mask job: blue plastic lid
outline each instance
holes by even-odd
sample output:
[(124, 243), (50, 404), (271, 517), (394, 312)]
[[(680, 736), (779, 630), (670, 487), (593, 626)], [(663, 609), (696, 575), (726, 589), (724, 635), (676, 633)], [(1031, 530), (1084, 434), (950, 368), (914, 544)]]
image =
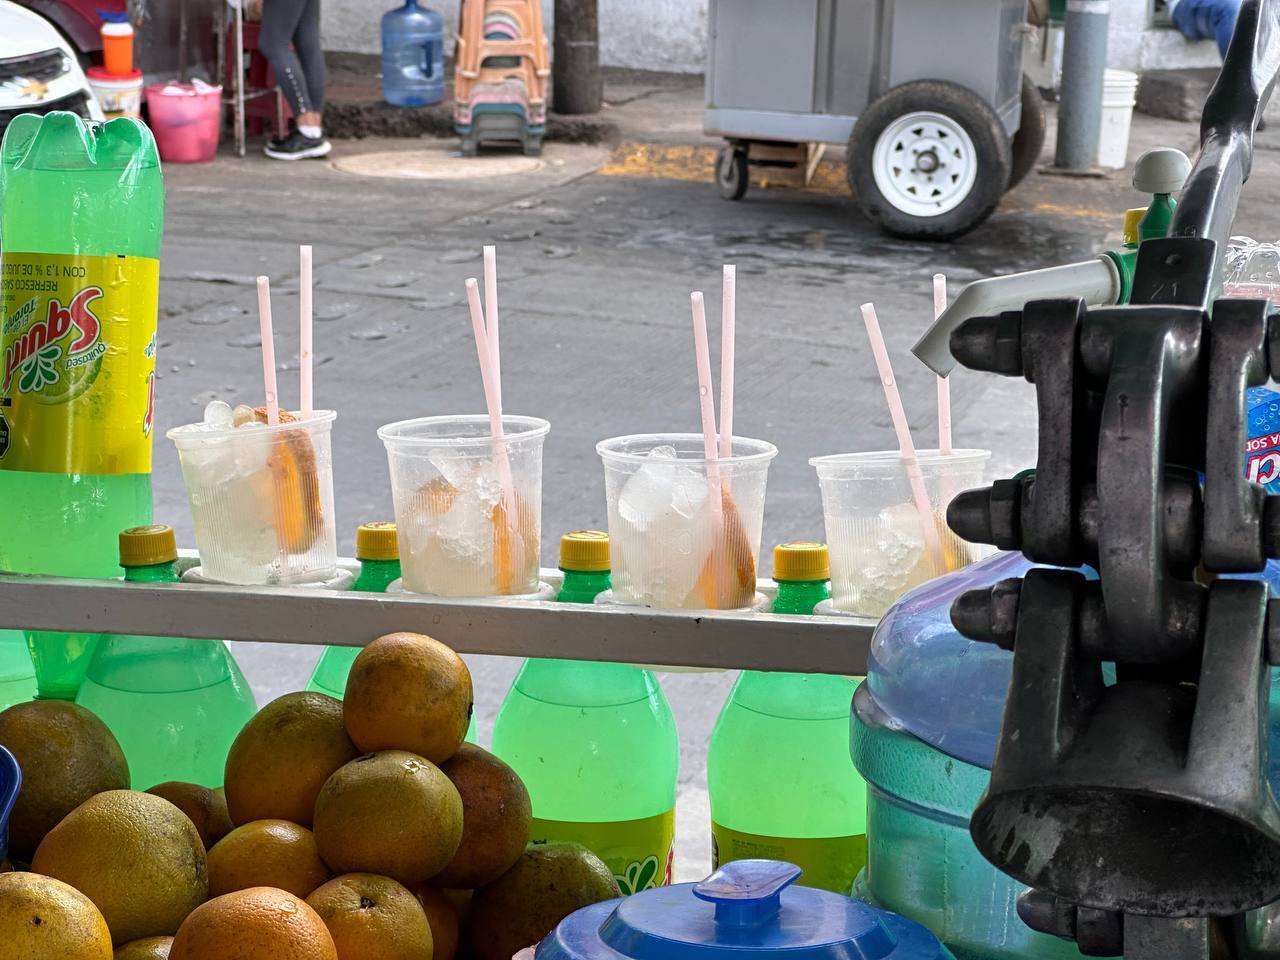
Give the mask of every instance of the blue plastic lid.
[(792, 885), (802, 872), (793, 864), (769, 860), (743, 860), (730, 862), (701, 882), (649, 889), (630, 897), (589, 906), (567, 917), (536, 949), (535, 960), (728, 960), (734, 957), (763, 957), (775, 952), (791, 960), (952, 960), (952, 955), (926, 928), (909, 920), (828, 891)]
[(0, 860), (6, 859), (8, 848), (8, 825), (9, 817), (18, 795), (22, 780), (20, 768), (14, 756), (4, 747), (0, 745)]
[(107, 23), (129, 23), (129, 17), (127, 10), (103, 10), (99, 9), (97, 12), (100, 20)]

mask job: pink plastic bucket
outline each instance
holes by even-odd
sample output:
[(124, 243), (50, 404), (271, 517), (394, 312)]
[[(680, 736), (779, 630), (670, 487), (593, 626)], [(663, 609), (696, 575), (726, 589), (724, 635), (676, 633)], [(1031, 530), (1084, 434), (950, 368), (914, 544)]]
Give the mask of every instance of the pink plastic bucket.
[(221, 87), (170, 83), (150, 85), (146, 90), (149, 120), (162, 161), (174, 163), (212, 162), (216, 154), (221, 130)]

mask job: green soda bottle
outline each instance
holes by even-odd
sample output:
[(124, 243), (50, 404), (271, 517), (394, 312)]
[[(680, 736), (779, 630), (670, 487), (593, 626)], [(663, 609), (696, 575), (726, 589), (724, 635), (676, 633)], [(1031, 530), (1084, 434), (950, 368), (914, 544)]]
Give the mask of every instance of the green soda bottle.
[[(802, 867), (804, 884), (847, 895), (867, 856), (865, 784), (851, 763), (849, 738), (851, 701), (859, 679), (826, 675), (743, 671), (722, 711), (710, 741), (707, 770), (712, 818), (713, 870), (732, 860), (754, 858), (784, 860)], [(774, 548), (774, 568), (778, 591), (773, 612), (806, 615), (830, 595), (828, 551), (824, 543), (792, 542)]]
[(34, 669), (24, 635), (21, 631), (0, 630), (0, 712), (10, 706), (31, 700), (37, 693)]
[[(610, 867), (624, 895), (672, 882), (674, 848), (674, 814), (679, 753), (675, 721), (655, 674), (629, 665), (556, 660), (526, 660), (496, 717), (492, 751), (515, 769), (529, 789), (533, 807), (532, 843), (572, 841), (588, 847)], [(600, 531), (579, 531), (562, 537), (560, 566), (565, 575), (559, 601), (586, 604), (610, 587), (608, 536)]]
[[(119, 742), (129, 764), (134, 789), (142, 790), (173, 779), (215, 788), (222, 786), (227, 753), (238, 732), (257, 710), (252, 692), (225, 644), (217, 640), (109, 635), (102, 637), (91, 660), (76, 700), (104, 721)], [(120, 559), (127, 582), (174, 583), (179, 581), (173, 528), (155, 523), (119, 533)]]
[[(0, 339), (4, 367), (0, 397), (0, 570), (100, 579), (117, 577), (116, 536), (121, 529), (151, 522), (150, 486), (158, 283), (164, 200), (163, 181), (155, 143), (146, 125), (129, 117), (93, 125), (66, 111), (46, 115), (20, 115), (7, 127), (0, 150)], [(27, 633), (41, 697), (74, 699), (97, 638), (94, 634)]]
[[(385, 593), (389, 585), (401, 576), (401, 571), (395, 522), (377, 521), (361, 525), (356, 532), (356, 558), (361, 562), (361, 570), (351, 589), (358, 592)], [(306, 687), (307, 691), (320, 692), (339, 699), (343, 697), (351, 666), (360, 651), (359, 647), (326, 647)]]

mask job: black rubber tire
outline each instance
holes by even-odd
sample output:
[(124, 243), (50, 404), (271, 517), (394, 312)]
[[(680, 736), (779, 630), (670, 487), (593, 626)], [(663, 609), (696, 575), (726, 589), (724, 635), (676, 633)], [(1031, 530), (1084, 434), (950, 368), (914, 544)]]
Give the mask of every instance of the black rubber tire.
[(1008, 190), (1012, 190), (1034, 169), (1044, 145), (1046, 134), (1046, 117), (1043, 97), (1029, 77), (1024, 74), (1022, 81), (1020, 126), (1011, 141), (1011, 169)]
[(741, 200), (749, 189), (749, 176), (748, 159), (746, 151), (731, 145), (726, 145), (720, 149), (716, 159), (715, 170), (716, 184), (721, 197), (726, 200), (734, 201)]
[[(996, 113), (981, 97), (959, 84), (934, 80), (913, 81), (892, 89), (868, 106), (856, 123), (850, 137), (847, 166), (848, 182), (859, 207), (865, 216), (888, 234), (909, 239), (940, 241), (953, 239), (980, 225), (995, 209), (1008, 186), (1011, 160), (1009, 140)], [(974, 144), (978, 174), (968, 195), (955, 208), (935, 216), (917, 216), (896, 208), (876, 185), (872, 169), (874, 148), (879, 137), (894, 120), (916, 111), (930, 111), (944, 115), (961, 125)]]

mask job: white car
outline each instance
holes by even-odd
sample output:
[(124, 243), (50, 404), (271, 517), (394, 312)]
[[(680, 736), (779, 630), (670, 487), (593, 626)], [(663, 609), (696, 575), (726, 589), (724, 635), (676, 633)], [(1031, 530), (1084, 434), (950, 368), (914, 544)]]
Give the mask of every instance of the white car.
[(31, 112), (43, 114), (56, 110), (68, 110), (88, 119), (102, 121), (104, 116), (71, 46), (55, 27), (39, 15), (8, 0), (0, 0), (0, 134), (16, 115)]

